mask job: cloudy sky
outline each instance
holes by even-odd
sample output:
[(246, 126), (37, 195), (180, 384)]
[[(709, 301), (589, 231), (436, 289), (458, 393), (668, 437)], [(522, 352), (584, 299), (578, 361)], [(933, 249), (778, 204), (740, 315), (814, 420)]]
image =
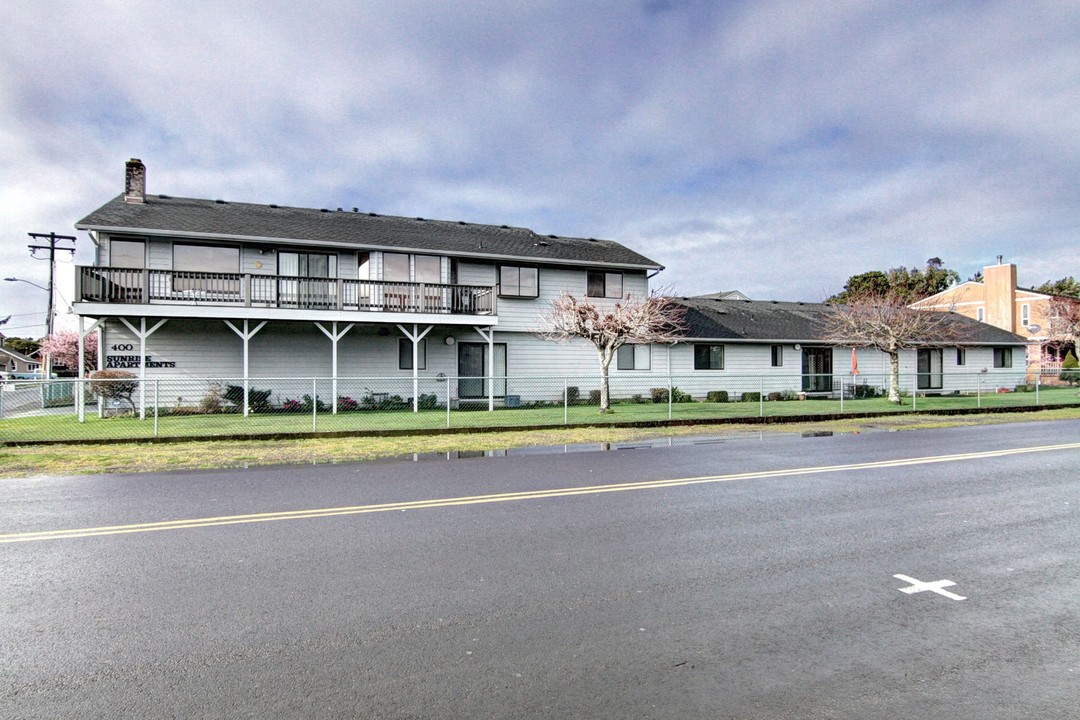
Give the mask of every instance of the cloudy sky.
[[(657, 281), (684, 295), (738, 289), (757, 299), (822, 300), (859, 271), (923, 264), (936, 255), (966, 278), (999, 255), (1017, 264), (1022, 286), (1080, 273), (1080, 4), (1072, 0), (824, 1), (562, 0), (197, 2), (35, 1), (0, 5), (0, 273), (47, 284), (48, 264), (30, 259), (27, 232), (75, 233), (73, 223), (122, 191), (124, 161), (134, 156), (147, 163), (150, 193), (315, 207), (358, 207), (365, 211), (530, 227), (540, 233), (616, 239), (667, 266)], [(0, 318), (13, 313), (6, 335), (41, 334), (45, 294), (26, 284), (0, 282)], [(77, 263), (90, 263), (91, 242), (79, 232)]]

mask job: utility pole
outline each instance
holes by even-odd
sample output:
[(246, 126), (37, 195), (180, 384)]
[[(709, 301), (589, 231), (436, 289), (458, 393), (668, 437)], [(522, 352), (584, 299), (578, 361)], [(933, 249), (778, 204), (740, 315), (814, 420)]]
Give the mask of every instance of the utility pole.
[[(32, 256), (36, 258), (36, 251), (41, 250), (46, 250), (50, 253), (48, 258), (50, 263), (48, 293), (47, 320), (47, 335), (52, 336), (54, 328), (54, 305), (53, 301), (55, 278), (55, 258), (57, 250), (74, 254), (76, 237), (51, 233), (27, 233), (35, 241), (28, 245)], [(57, 246), (58, 242), (65, 243), (70, 242), (72, 247)]]
[[(35, 241), (28, 245), (31, 252), (32, 257), (37, 258), (36, 254), (38, 250), (47, 250), (49, 254), (49, 273), (47, 319), (47, 336), (51, 337), (54, 329), (54, 303), (53, 299), (55, 287), (55, 259), (57, 250), (74, 254), (76, 237), (61, 235), (52, 232), (48, 233), (27, 233)], [(42, 376), (43, 381), (51, 379), (51, 357), (46, 355)], [(71, 247), (57, 246), (58, 243), (67, 243), (71, 242)]]

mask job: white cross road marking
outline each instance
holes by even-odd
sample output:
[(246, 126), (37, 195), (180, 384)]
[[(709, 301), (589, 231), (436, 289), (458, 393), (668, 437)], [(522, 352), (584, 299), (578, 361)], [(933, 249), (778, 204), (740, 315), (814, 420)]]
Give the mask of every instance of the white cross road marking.
[(913, 584), (909, 587), (899, 588), (900, 591), (908, 594), (912, 594), (925, 591), (931, 591), (954, 600), (964, 600), (967, 598), (945, 590), (942, 588), (953, 586), (957, 583), (949, 580), (942, 580), (931, 582), (923, 582), (902, 574), (897, 574), (892, 577)]

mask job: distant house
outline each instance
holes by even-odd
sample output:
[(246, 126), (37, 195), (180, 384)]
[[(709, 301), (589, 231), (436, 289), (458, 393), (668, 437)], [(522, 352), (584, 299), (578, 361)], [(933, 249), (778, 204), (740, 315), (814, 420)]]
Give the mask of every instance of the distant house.
[[(1052, 372), (1060, 369), (1060, 363), (1069, 348), (1051, 338), (1049, 315), (1053, 295), (1017, 287), (1017, 265), (1002, 263), (999, 256), (997, 264), (983, 268), (983, 281), (967, 281), (912, 304), (912, 309), (954, 312), (1018, 335), (1026, 340), (1026, 367), (1029, 372)], [(1067, 301), (1080, 302), (1072, 298), (1063, 298)]]
[(715, 293), (695, 296), (693, 297), (704, 299), (733, 300), (749, 300), (752, 298), (737, 290), (732, 290), (728, 291), (722, 291)]
[(41, 369), (41, 365), (40, 361), (17, 352), (7, 347), (0, 346), (0, 372), (8, 373), (10, 375), (17, 375), (38, 373)]

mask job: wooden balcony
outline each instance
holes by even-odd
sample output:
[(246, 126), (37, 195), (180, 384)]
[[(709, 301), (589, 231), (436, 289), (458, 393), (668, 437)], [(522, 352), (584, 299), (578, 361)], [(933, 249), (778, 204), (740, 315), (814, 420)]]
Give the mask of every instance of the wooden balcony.
[(496, 311), (496, 294), (493, 286), (461, 285), (265, 275), (245, 273), (220, 273), (79, 266), (76, 276), (76, 302), (119, 304), (147, 304), (349, 311), (460, 315), (494, 315)]

